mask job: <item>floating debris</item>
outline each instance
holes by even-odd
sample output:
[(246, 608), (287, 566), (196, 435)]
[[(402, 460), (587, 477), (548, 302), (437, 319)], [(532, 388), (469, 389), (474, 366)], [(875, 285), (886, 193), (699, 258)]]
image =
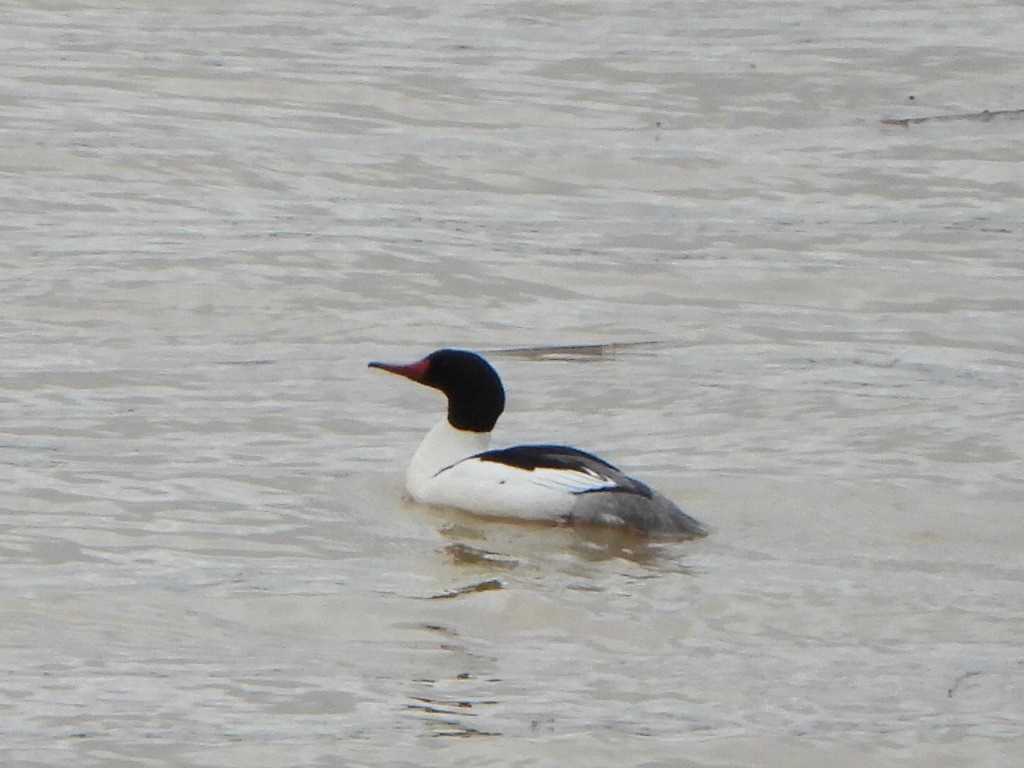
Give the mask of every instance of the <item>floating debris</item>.
[(998, 117), (1024, 117), (1024, 109), (1012, 109), (1008, 110), (983, 110), (979, 112), (958, 114), (948, 114), (907, 118), (892, 118), (882, 119), (881, 124), (906, 128), (913, 124), (943, 121), (964, 120), (988, 121)]
[(510, 569), (518, 567), (519, 561), (514, 558), (497, 553), (476, 548), (463, 543), (453, 543), (445, 547), (444, 551), (451, 556), (455, 563), (461, 565), (485, 565), (499, 568)]
[(974, 671), (969, 671), (962, 674), (955, 680), (952, 686), (948, 689), (947, 694), (949, 698), (953, 697), (960, 687), (966, 680), (972, 677), (978, 676), (983, 674), (983, 671), (979, 670), (972, 670)]
[(467, 701), (448, 701), (442, 702), (423, 697), (413, 696), (412, 698), (415, 703), (405, 705), (408, 708), (433, 714), (456, 715), (456, 714), (463, 715), (476, 716), (475, 713), (458, 712), (453, 710), (463, 709), (464, 710), (472, 708), (472, 703)]

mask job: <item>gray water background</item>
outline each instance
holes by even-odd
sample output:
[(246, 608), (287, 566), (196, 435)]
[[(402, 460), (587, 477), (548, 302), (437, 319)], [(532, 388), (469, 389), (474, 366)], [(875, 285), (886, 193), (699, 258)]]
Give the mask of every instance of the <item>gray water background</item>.
[[(601, 2), (583, 3), (45, 2), (16, 0), (0, 9), (0, 398), (4, 424), (0, 447), (0, 762), (5, 766), (874, 766), (1010, 766), (1024, 763), (1024, 529), (1022, 517), (1024, 122), (1014, 114), (890, 124), (881, 121), (1021, 109), (1023, 9), (1015, 2)], [(498, 441), (562, 441), (594, 451), (652, 483), (716, 530), (708, 540), (680, 545), (491, 523), (409, 505), (400, 489), (406, 460), (443, 407), (436, 394), (365, 368), (370, 359), (410, 361), (444, 344), (487, 351), (511, 393)]]

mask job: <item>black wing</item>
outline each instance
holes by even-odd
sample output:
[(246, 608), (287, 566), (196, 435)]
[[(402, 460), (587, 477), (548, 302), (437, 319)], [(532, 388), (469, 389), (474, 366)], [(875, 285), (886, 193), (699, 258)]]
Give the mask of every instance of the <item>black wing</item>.
[(604, 492), (615, 491), (635, 494), (648, 498), (652, 497), (652, 490), (641, 482), (630, 477), (614, 466), (596, 456), (571, 447), (554, 445), (521, 445), (503, 449), (491, 450), (478, 454), (474, 458), (481, 461), (500, 463), (528, 471), (545, 470), (561, 470), (579, 473), (591, 477), (597, 484), (592, 488), (579, 490), (575, 493)]

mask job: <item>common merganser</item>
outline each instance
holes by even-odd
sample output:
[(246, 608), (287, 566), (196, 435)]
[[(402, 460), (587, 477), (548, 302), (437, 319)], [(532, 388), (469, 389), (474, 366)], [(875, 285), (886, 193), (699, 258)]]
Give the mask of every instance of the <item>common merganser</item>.
[(479, 515), (565, 523), (586, 523), (624, 527), (648, 534), (692, 538), (708, 535), (704, 526), (662, 495), (598, 457), (574, 448), (556, 445), (524, 445), (488, 451), (490, 434), (505, 406), (505, 392), (495, 369), (477, 353), (443, 348), (414, 363), (402, 365), (372, 362), (368, 366), (395, 373), (443, 392), (448, 397), (448, 415), (432, 428), (418, 447), (407, 470), (406, 487), (413, 499), (422, 503), (455, 508)]

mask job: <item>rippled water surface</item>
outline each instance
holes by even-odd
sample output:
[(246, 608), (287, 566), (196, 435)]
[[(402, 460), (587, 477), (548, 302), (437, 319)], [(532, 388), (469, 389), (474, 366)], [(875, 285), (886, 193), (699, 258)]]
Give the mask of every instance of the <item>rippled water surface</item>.
[[(1020, 49), (1024, 15), (1018, 3), (622, 2), (565, 3), (51, 2), (13, 0), (0, 9), (0, 234), (2, 241), (0, 504), (0, 761), (6, 766), (823, 766), (1006, 766), (1024, 763), (1024, 389), (1024, 163)], [(708, 540), (673, 545), (603, 533), (504, 525), (414, 506), (401, 497), (404, 463), (443, 407), (436, 394), (364, 367), (370, 359), (410, 361), (441, 345), (489, 352), (511, 395), (497, 439), (577, 443), (642, 476), (716, 530)]]

